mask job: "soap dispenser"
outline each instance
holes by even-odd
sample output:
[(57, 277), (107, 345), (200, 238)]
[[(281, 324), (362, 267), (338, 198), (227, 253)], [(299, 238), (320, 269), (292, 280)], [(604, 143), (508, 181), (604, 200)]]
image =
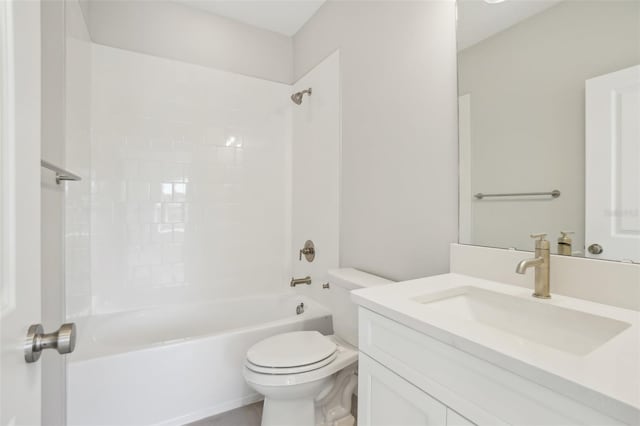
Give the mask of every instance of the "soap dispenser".
[(572, 256), (572, 240), (569, 235), (575, 233), (568, 231), (560, 231), (561, 235), (558, 239), (557, 246), (557, 253), (560, 255), (565, 255)]

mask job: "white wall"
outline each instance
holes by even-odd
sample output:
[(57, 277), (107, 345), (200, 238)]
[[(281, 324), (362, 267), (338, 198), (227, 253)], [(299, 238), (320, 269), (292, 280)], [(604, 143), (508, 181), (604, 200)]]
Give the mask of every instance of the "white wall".
[(290, 225), (287, 213), (290, 202), (287, 191), (290, 114), (289, 86), (179, 62), (103, 46), (95, 45), (93, 49), (92, 138), (92, 185), (91, 251), (94, 314), (166, 303), (190, 302), (288, 290), (288, 273), (284, 260), (290, 244)]
[(89, 314), (91, 306), (91, 296), (90, 216), (91, 200), (91, 54), (92, 45), (82, 12), (77, 1), (68, 0), (66, 5), (65, 84), (65, 131), (66, 135), (65, 146), (65, 163), (69, 169), (82, 177), (81, 181), (66, 184), (64, 233), (65, 231), (65, 271), (66, 315), (68, 319)]
[(177, 3), (168, 1), (102, 0), (91, 0), (88, 5), (91, 36), (95, 43), (192, 63), (279, 82), (292, 83), (292, 51), (291, 38), (277, 33), (257, 28)]
[[(40, 10), (41, 16), (42, 67), (41, 80), (41, 152), (42, 158), (61, 167), (65, 165), (65, 2), (61, 1), (42, 2)], [(46, 332), (55, 331), (65, 321), (64, 238), (64, 185), (56, 185), (54, 172), (42, 168), (41, 173), (41, 269), (42, 323)], [(55, 351), (45, 351), (41, 359), (42, 367), (42, 422), (56, 426), (65, 424), (65, 395), (64, 391), (66, 370), (64, 359)]]
[(526, 250), (534, 248), (528, 234), (547, 231), (550, 240), (555, 241), (561, 231), (575, 231), (574, 250), (584, 250), (585, 106), (584, 102), (585, 80), (640, 63), (640, 3), (633, 1), (565, 1), (459, 53), (460, 94), (470, 94), (471, 137), (471, 193), (534, 192), (558, 189), (563, 193), (559, 199), (513, 200), (472, 200), (472, 237), (461, 242), (500, 247), (514, 247)]
[[(298, 81), (291, 91), (296, 92), (312, 87), (312, 95), (303, 97), (302, 105), (297, 106), (292, 103), (293, 132), (292, 155), (292, 240), (289, 258), (293, 265), (292, 270), (295, 277), (312, 276), (312, 286), (301, 285), (296, 290), (307, 295), (329, 307), (329, 291), (322, 288), (322, 284), (328, 281), (327, 271), (339, 266), (339, 249), (340, 163), (341, 150), (340, 141), (340, 83), (339, 78), (340, 60), (339, 53), (335, 52)], [(303, 257), (299, 261), (299, 252), (308, 238), (315, 243), (316, 255), (314, 261), (310, 263)]]
[[(46, 332), (53, 332), (70, 317), (77, 315), (77, 290), (81, 288), (85, 298), (85, 305), (90, 304), (89, 243), (89, 231), (88, 227), (90, 183), (90, 121), (89, 117), (90, 71), (90, 46), (87, 28), (77, 0), (43, 1), (41, 7), (42, 37), (42, 158), (58, 166), (69, 168), (85, 178), (82, 182), (55, 184), (55, 173), (43, 168), (41, 178), (42, 322)], [(66, 361), (56, 351), (45, 351), (42, 357), (42, 424), (66, 425)]]
[(448, 271), (448, 243), (457, 241), (457, 175), (455, 14), (453, 1), (406, 2), (389, 1), (371, 2), (349, 1), (332, 1), (326, 3), (294, 37), (294, 76), (299, 78), (335, 50), (340, 49), (342, 100), (342, 188), (340, 263), (398, 280), (407, 279)]

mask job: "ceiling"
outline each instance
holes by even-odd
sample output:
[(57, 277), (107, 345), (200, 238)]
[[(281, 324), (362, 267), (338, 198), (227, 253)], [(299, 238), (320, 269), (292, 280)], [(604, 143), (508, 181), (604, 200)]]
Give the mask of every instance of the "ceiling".
[(288, 36), (294, 35), (313, 15), (326, 0), (178, 0), (180, 3), (251, 25), (279, 33)]
[(459, 51), (471, 46), (522, 21), (555, 5), (564, 0), (506, 0), (500, 3), (489, 4), (482, 0), (458, 0), (458, 29), (457, 34)]

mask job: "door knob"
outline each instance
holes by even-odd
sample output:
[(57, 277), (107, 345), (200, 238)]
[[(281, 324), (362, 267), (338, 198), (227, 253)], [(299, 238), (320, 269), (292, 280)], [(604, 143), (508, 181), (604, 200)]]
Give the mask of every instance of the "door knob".
[(603, 247), (600, 245), (596, 243), (597, 244), (592, 244), (588, 246), (588, 249), (589, 253), (596, 255), (598, 255), (602, 253), (603, 251)]
[(65, 323), (56, 332), (45, 334), (42, 324), (31, 325), (28, 330), (24, 348), (25, 356), (25, 361), (28, 363), (36, 362), (40, 357), (43, 349), (56, 349), (61, 354), (71, 353), (75, 349), (76, 339), (76, 327), (74, 323)]

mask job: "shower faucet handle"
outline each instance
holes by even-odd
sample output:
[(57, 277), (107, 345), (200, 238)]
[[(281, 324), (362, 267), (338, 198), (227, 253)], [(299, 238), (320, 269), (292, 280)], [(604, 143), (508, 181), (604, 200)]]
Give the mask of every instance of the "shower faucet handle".
[(315, 249), (313, 241), (309, 240), (308, 239), (305, 243), (303, 248), (299, 250), (299, 261), (303, 260), (302, 259), (303, 254), (308, 262), (312, 262), (315, 258)]

